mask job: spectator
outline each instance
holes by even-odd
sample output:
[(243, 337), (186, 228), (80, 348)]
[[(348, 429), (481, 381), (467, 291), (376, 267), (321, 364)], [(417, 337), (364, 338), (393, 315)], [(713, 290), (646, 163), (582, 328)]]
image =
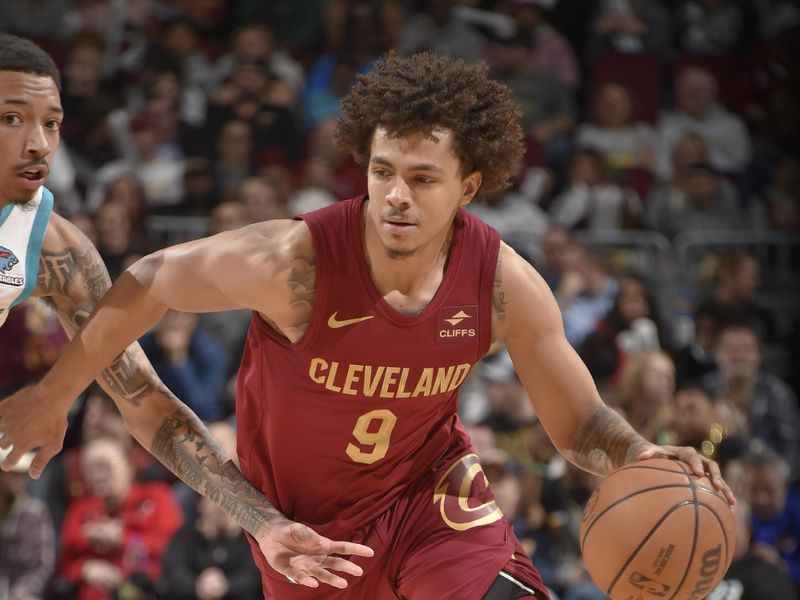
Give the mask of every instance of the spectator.
[(748, 32), (747, 15), (742, 7), (743, 3), (732, 0), (684, 0), (677, 13), (676, 26), (679, 49), (688, 54), (732, 54), (743, 48)]
[(654, 190), (648, 199), (645, 220), (650, 227), (671, 238), (684, 231), (717, 231), (742, 230), (751, 227), (742, 214), (738, 195), (733, 185), (710, 165), (706, 163), (699, 163), (689, 167), (683, 179), (672, 186), (662, 186)]
[(798, 594), (791, 579), (780, 565), (766, 558), (757, 549), (751, 546), (752, 530), (750, 509), (747, 500), (737, 497), (737, 503), (732, 507), (735, 526), (735, 545), (732, 564), (717, 587), (709, 595), (707, 600), (726, 600), (730, 599), (743, 600), (797, 600)]
[(108, 270), (112, 280), (116, 279), (123, 270), (126, 259), (129, 254), (140, 252), (141, 248), (136, 243), (131, 216), (126, 206), (119, 201), (103, 203), (95, 218), (95, 225), (98, 235), (98, 241), (97, 248)]
[(699, 452), (710, 458), (716, 458), (716, 444), (720, 442), (722, 431), (715, 418), (715, 403), (704, 390), (697, 388), (683, 388), (675, 394), (672, 424), (677, 445), (694, 447)]
[(750, 325), (733, 323), (724, 327), (720, 333), (716, 351), (718, 369), (702, 378), (702, 386), (714, 397), (724, 397), (747, 416), (752, 437), (760, 439), (786, 459), (794, 469), (797, 455), (798, 441), (797, 400), (791, 389), (777, 377), (761, 370), (761, 354), (757, 334)]
[(395, 49), (402, 56), (407, 56), (426, 49), (441, 54), (459, 57), (469, 61), (480, 60), (484, 55), (486, 40), (479, 32), (458, 18), (453, 11), (455, 0), (433, 0), (426, 3), (421, 3), (422, 10), (412, 15), (408, 19)]
[(682, 387), (689, 383), (696, 383), (704, 375), (716, 369), (716, 364), (712, 355), (716, 342), (721, 323), (720, 316), (714, 309), (707, 304), (702, 304), (695, 311), (692, 324), (692, 338), (688, 344), (675, 351), (672, 356), (676, 369), (678, 387)]
[(617, 231), (637, 221), (642, 211), (641, 201), (633, 189), (621, 186), (609, 179), (600, 154), (594, 150), (585, 149), (576, 151), (570, 161), (567, 186), (555, 200), (549, 210), (554, 222), (569, 229), (580, 228), (595, 231)]
[(286, 207), (282, 205), (280, 194), (271, 180), (265, 177), (253, 177), (242, 182), (237, 192), (238, 199), (245, 208), (246, 218), (249, 223), (254, 223), (268, 220), (286, 218)]
[(247, 216), (247, 212), (243, 204), (237, 201), (223, 201), (216, 206), (211, 214), (212, 227), (211, 232), (213, 234), (240, 228), (250, 223)]
[(623, 53), (652, 54), (666, 59), (670, 51), (670, 33), (671, 25), (669, 13), (660, 3), (654, 0), (602, 0), (599, 4), (598, 12), (591, 24), (591, 34), (589, 44), (589, 55), (594, 56), (609, 53)]
[(595, 379), (600, 384), (617, 381), (628, 360), (647, 352), (657, 352), (661, 346), (661, 329), (653, 295), (649, 292), (643, 279), (629, 275), (618, 278), (619, 290), (611, 310), (598, 321), (593, 331), (578, 348), (578, 352)]
[(496, 79), (508, 86), (521, 106), (523, 131), (527, 139), (533, 146), (534, 157), (528, 157), (529, 165), (538, 162), (538, 156), (545, 163), (552, 166), (561, 166), (567, 160), (571, 146), (571, 135), (576, 123), (576, 107), (572, 90), (551, 75), (539, 72), (530, 74), (525, 67), (529, 49), (527, 40), (515, 38), (504, 43), (503, 54), (505, 60), (495, 65), (493, 72)]
[(466, 208), (498, 231), (502, 239), (530, 262), (535, 262), (539, 257), (540, 242), (550, 224), (550, 219), (546, 212), (540, 208), (537, 201), (532, 201), (516, 190), (511, 191), (501, 191), (485, 195), (480, 203), (470, 203)]
[(576, 135), (576, 145), (580, 148), (593, 149), (602, 155), (606, 166), (612, 170), (627, 171), (631, 169), (642, 169), (649, 172), (654, 165), (657, 137), (655, 130), (649, 125), (636, 119), (634, 101), (629, 88), (622, 83), (607, 82), (600, 86), (595, 95), (593, 109), (593, 122), (582, 125), (578, 128)]
[(752, 542), (761, 556), (767, 556), (780, 570), (787, 571), (796, 586), (800, 583), (800, 495), (790, 489), (790, 466), (783, 457), (767, 447), (758, 446), (747, 456), (746, 467), (752, 513)]
[(675, 372), (673, 363), (667, 355), (661, 352), (648, 352), (637, 357), (629, 362), (621, 376), (621, 387), (628, 420), (641, 435), (652, 442), (660, 444), (672, 444), (674, 436), (671, 429), (675, 387)]
[(716, 314), (722, 321), (733, 322), (745, 322), (752, 326), (762, 341), (771, 342), (776, 340), (777, 336), (775, 319), (771, 311), (762, 305), (757, 295), (761, 282), (761, 270), (758, 260), (753, 256), (744, 252), (732, 252), (722, 257), (716, 272), (715, 284), (710, 296), (701, 302), (701, 306), (708, 312)]
[(569, 247), (572, 242), (568, 230), (562, 226), (556, 225), (552, 225), (543, 236), (541, 243), (541, 252), (542, 260), (537, 266), (540, 274), (547, 283), (551, 290), (556, 290), (560, 283), (561, 278), (565, 271), (565, 256)]
[(216, 158), (213, 168), (213, 172), (216, 182), (216, 194), (218, 198), (232, 199), (238, 187), (247, 179), (253, 175), (254, 169), (252, 161), (254, 150), (253, 129), (248, 122), (241, 120), (230, 120), (222, 126), (216, 141)]
[(717, 102), (717, 83), (710, 73), (698, 67), (685, 67), (678, 75), (675, 81), (676, 106), (674, 110), (662, 114), (659, 123), (659, 133), (661, 140), (661, 146), (657, 160), (657, 171), (664, 180), (671, 176), (671, 158), (678, 142), (688, 133), (693, 132), (702, 136), (708, 144), (710, 162), (714, 169), (722, 173), (733, 175), (740, 174), (750, 157), (751, 151), (749, 135), (744, 123), (740, 117), (730, 113)]
[[(53, 571), (55, 552), (55, 541), (52, 521), (45, 505), (41, 500), (30, 497), (26, 494), (27, 473), (34, 456), (31, 452), (23, 457), (9, 472), (0, 471), (0, 581), (4, 581), (7, 586), (2, 600), (43, 600), (46, 585)], [(0, 449), (0, 465), (11, 451)]]
[(616, 280), (610, 276), (601, 258), (576, 245), (571, 245), (565, 252), (563, 260), (564, 270), (555, 292), (555, 296), (561, 309), (567, 339), (573, 347), (579, 347), (595, 329), (600, 319), (610, 311), (618, 294), (619, 286)]
[(217, 342), (197, 326), (197, 315), (175, 311), (168, 311), (154, 329), (146, 334), (141, 341), (141, 345), (162, 381), (195, 412), (200, 419), (208, 422), (218, 420), (221, 415), (221, 395), (228, 366), (228, 358)]
[(216, 86), (226, 80), (233, 72), (238, 64), (242, 62), (261, 62), (267, 65), (268, 71), (284, 85), (290, 94), (288, 98), (290, 104), (294, 105), (304, 83), (305, 77), (302, 66), (283, 48), (279, 46), (274, 32), (265, 21), (247, 23), (241, 26), (230, 35), (229, 51), (218, 59), (216, 63)]
[(181, 513), (169, 488), (163, 483), (138, 484), (133, 482), (133, 471), (123, 446), (114, 440), (101, 438), (88, 443), (82, 450), (82, 466), (90, 494), (74, 500), (68, 508), (62, 528), (62, 547), (57, 569), (58, 577), (53, 586), (52, 598), (82, 600), (110, 600), (124, 584), (139, 594), (145, 594), (161, 576), (161, 559), (168, 542), (181, 525)]
[[(580, 82), (580, 72), (578, 62), (571, 47), (564, 37), (544, 20), (543, 5), (548, 3), (542, 0), (513, 0), (510, 10), (516, 30), (516, 37), (522, 45), (527, 45), (528, 51), (523, 68), (528, 74), (541, 73), (554, 77), (570, 89), (576, 89)], [(501, 70), (507, 70), (507, 62), (517, 60), (517, 52), (507, 52), (507, 47), (502, 44), (493, 44), (488, 48), (487, 60), (492, 67)]]

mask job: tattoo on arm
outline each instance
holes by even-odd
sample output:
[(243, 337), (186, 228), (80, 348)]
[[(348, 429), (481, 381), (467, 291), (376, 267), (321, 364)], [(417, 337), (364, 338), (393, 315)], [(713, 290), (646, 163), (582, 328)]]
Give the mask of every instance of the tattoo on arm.
[[(56, 311), (68, 335), (72, 337), (86, 320), (94, 307), (110, 288), (111, 282), (104, 264), (96, 249), (88, 239), (83, 239), (79, 246), (68, 246), (55, 253), (42, 249), (37, 284), (37, 295), (44, 296)], [(156, 390), (152, 369), (145, 364), (144, 355), (137, 345), (133, 345), (117, 357), (110, 367), (103, 371), (102, 379), (111, 393), (131, 404), (138, 406), (143, 398)]]
[(310, 322), (316, 290), (317, 280), (317, 264), (314, 256), (294, 258), (291, 263), (287, 284), (291, 292), (290, 304), (297, 312), (297, 318), (291, 327), (302, 334)]
[(217, 504), (247, 531), (253, 534), (270, 521), (283, 516), (244, 477), (233, 462), (210, 436), (198, 418), (184, 407), (164, 420), (153, 439), (151, 452), (179, 477), (199, 493)]
[(498, 257), (498, 259), (495, 274), (493, 290), (493, 305), (494, 313), (498, 321), (504, 321), (506, 317), (507, 309), (509, 302), (503, 289), (502, 282), (502, 258)]
[(605, 475), (617, 468), (634, 461), (639, 452), (649, 443), (637, 433), (617, 412), (605, 405), (601, 405), (584, 424), (577, 433), (572, 451), (572, 457), (575, 463), (590, 472)]

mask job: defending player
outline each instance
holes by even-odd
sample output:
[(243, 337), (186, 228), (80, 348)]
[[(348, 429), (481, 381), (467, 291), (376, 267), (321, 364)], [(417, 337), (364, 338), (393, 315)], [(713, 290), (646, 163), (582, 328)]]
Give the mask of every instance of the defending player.
[[(406, 60), (391, 56), (358, 81), (345, 101), (337, 141), (368, 166), (368, 197), (352, 199), (292, 221), (272, 221), (170, 248), (147, 256), (123, 274), (44, 380), (11, 401), (40, 403), (46, 397), (62, 408), (126, 345), (154, 324), (169, 306), (183, 311), (212, 311), (246, 307), (255, 310), (237, 385), (238, 451), (243, 472), (284, 514), (330, 536), (342, 536), (374, 547), (376, 557), (363, 562), (364, 575), (345, 592), (330, 591), (325, 597), (375, 599), (471, 599), (500, 600), (548, 596), (539, 578), (498, 509), (455, 411), (459, 384), (495, 340), (506, 344), (532, 403), (558, 449), (572, 462), (600, 475), (628, 462), (655, 456), (673, 456), (687, 462), (697, 474), (707, 471), (730, 498), (717, 466), (689, 448), (659, 447), (648, 443), (600, 399), (589, 374), (564, 337), (557, 305), (538, 273), (499, 240), (496, 232), (461, 209), (480, 191), (490, 192), (506, 185), (522, 153), (518, 110), (508, 89), (488, 79), (485, 66), (469, 66), (457, 60), (422, 54)], [(273, 572), (256, 553), (267, 596), (288, 600), (315, 597), (312, 592)], [(28, 432), (12, 426), (12, 439), (26, 447), (33, 442)]]
[[(59, 93), (60, 75), (51, 58), (35, 44), (15, 36), (0, 33), (0, 326), (6, 320), (9, 309), (31, 296), (44, 298), (56, 311), (67, 332), (71, 337), (110, 287), (110, 279), (96, 248), (76, 227), (52, 211), (54, 196), (43, 186), (51, 160), (59, 145), (59, 130), (63, 116)], [(133, 436), (194, 489), (217, 503), (254, 537), (273, 566), (290, 576), (311, 570), (323, 581), (341, 586), (346, 583), (319, 565), (357, 575), (361, 570), (350, 562), (327, 555), (338, 553), (371, 555), (370, 549), (322, 538), (308, 528), (285, 519), (242, 475), (193, 413), (170, 392), (158, 378), (137, 343), (125, 349), (125, 344), (94, 375), (117, 404)], [(23, 393), (19, 400), (0, 404), (0, 446), (7, 450), (14, 443), (14, 449), (3, 466), (9, 469), (30, 448), (41, 446), (30, 472), (36, 478), (49, 459), (61, 449), (69, 406), (77, 394), (62, 397), (48, 396), (34, 400)]]

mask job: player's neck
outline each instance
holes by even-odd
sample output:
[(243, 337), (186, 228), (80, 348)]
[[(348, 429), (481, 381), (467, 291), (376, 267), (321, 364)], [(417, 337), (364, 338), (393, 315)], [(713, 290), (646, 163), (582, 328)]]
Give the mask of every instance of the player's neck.
[(385, 296), (393, 292), (427, 303), (436, 292), (443, 279), (452, 245), (454, 228), (452, 226), (439, 238), (433, 240), (409, 256), (398, 258), (390, 257), (382, 245), (365, 243), (365, 256), (372, 280), (379, 292)]

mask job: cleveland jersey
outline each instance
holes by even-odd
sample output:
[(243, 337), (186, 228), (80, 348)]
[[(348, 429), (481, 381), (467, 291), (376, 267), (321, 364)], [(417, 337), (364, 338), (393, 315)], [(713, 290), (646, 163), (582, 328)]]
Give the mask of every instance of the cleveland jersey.
[(43, 186), (27, 204), (8, 204), (0, 210), (0, 327), (5, 322), (9, 309), (27, 299), (34, 291), (37, 281), (37, 274), (42, 244), (53, 205), (53, 194)]
[(439, 289), (425, 309), (414, 315), (399, 313), (384, 300), (371, 279), (363, 252), (361, 213), (365, 197), (340, 202), (303, 216), (312, 234), (317, 259), (317, 288), (310, 322), (299, 342), (292, 344), (269, 327), (256, 313), (249, 331), (237, 384), (238, 452), (243, 474), (290, 518), (307, 524), (322, 534), (337, 539), (350, 539), (386, 510), (412, 481), (430, 471), (442, 457), (469, 449), (470, 444), (456, 414), (458, 389), (476, 362), (490, 349), (493, 283), (499, 248), (498, 233), (461, 208), (457, 213), (449, 261)]

